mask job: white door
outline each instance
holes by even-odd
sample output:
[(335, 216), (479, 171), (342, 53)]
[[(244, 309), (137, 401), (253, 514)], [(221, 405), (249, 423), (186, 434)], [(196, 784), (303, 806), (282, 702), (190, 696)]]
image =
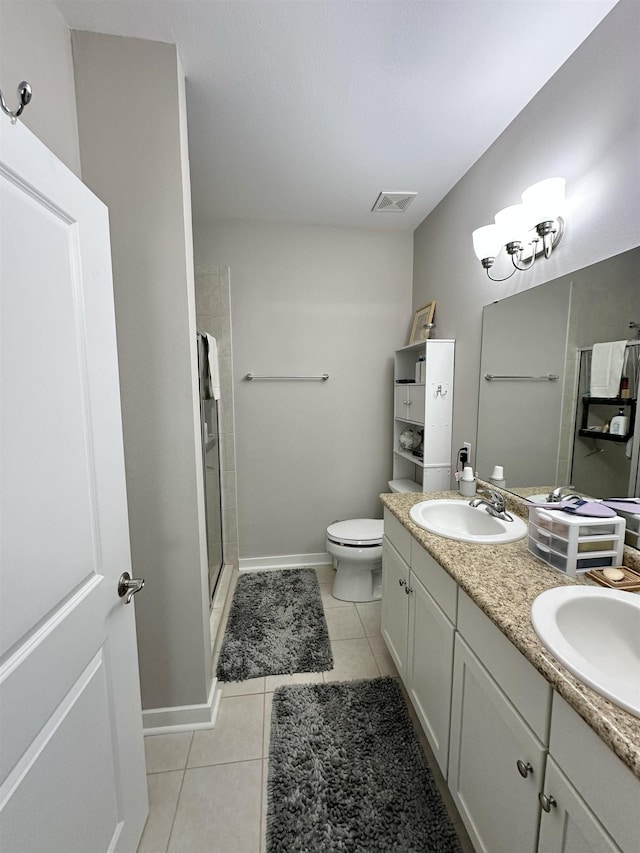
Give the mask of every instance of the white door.
[(148, 809), (145, 776), (134, 610), (116, 593), (119, 575), (131, 571), (107, 211), (104, 205), (21, 124), (0, 115), (1, 406), (0, 716), (0, 849), (9, 853), (101, 853), (105, 851), (135, 851)]

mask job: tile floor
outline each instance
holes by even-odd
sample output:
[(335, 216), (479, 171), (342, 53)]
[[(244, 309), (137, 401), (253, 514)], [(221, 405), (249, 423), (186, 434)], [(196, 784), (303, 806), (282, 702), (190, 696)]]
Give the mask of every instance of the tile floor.
[[(150, 813), (137, 853), (265, 853), (267, 797), (266, 793), (271, 709), (274, 690), (282, 684), (345, 680), (398, 675), (380, 633), (380, 603), (355, 604), (338, 601), (331, 596), (333, 569), (329, 566), (317, 569), (334, 658), (334, 669), (328, 672), (263, 677), (224, 685), (216, 729), (145, 737)], [(473, 853), (473, 849), (428, 746), (414, 718), (416, 729), (437, 783), (460, 837), (464, 853)], [(229, 594), (216, 646), (221, 642), (230, 598)], [(237, 579), (237, 571), (231, 579), (232, 589)]]

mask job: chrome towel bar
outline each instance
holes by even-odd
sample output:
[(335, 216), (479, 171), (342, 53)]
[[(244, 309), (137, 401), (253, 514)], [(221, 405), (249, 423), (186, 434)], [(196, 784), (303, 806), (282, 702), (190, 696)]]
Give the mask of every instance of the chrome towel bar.
[(281, 376), (259, 375), (250, 372), (246, 374), (245, 378), (250, 381), (253, 380), (281, 380), (285, 381), (289, 380), (310, 381), (314, 380), (327, 381), (330, 377), (329, 373), (324, 373), (321, 375), (310, 375), (306, 376), (302, 375), (296, 376)]
[(486, 381), (503, 380), (518, 380), (541, 381), (555, 381), (559, 379), (559, 376), (555, 374), (551, 374), (539, 376), (519, 375), (498, 375), (487, 373), (484, 377)]

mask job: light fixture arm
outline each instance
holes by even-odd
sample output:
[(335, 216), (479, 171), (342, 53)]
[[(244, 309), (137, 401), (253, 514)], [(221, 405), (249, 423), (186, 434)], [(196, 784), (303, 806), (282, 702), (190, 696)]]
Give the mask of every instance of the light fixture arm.
[[(544, 254), (545, 258), (549, 258), (553, 250), (560, 241), (564, 233), (565, 222), (562, 216), (558, 216), (556, 220), (539, 223), (536, 227), (537, 234), (542, 238)], [(549, 235), (554, 235), (549, 239)]]
[(488, 277), (491, 281), (498, 282), (506, 281), (508, 279), (517, 271), (514, 269), (506, 276), (502, 278), (495, 278), (491, 276), (489, 270), (493, 265), (495, 258), (488, 257), (483, 259), (481, 263), (485, 269)]

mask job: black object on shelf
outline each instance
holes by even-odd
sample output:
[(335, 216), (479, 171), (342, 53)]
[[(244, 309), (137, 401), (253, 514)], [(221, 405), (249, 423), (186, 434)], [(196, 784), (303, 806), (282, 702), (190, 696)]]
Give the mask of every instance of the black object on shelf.
[(414, 380), (412, 379), (397, 379), (395, 380), (396, 384), (416, 384)]
[[(583, 410), (581, 426), (578, 431), (579, 436), (595, 439), (609, 441), (617, 443), (626, 443), (633, 434), (634, 430), (636, 408), (636, 399), (616, 397), (611, 398), (599, 397), (592, 397), (585, 394), (582, 398)], [(626, 435), (617, 435), (588, 428), (589, 410), (591, 406), (596, 406), (629, 407), (629, 425)]]

